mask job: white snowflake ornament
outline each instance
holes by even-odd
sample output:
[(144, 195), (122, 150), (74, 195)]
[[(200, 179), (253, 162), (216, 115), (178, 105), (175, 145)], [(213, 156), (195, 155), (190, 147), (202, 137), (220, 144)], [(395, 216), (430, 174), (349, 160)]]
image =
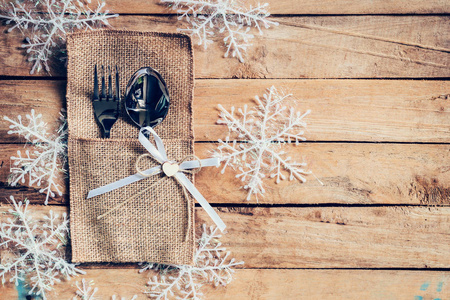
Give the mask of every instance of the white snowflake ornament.
[(108, 19), (119, 16), (116, 14), (109, 14), (107, 10), (103, 12), (105, 2), (100, 2), (94, 11), (84, 5), (80, 0), (20, 0), (12, 1), (0, 0), (0, 19), (5, 19), (7, 24), (12, 24), (12, 27), (8, 29), (8, 33), (17, 28), (25, 37), (26, 43), (22, 45), (28, 54), (28, 60), (33, 63), (30, 74), (43, 70), (50, 71), (49, 63), (50, 57), (59, 52), (58, 48), (61, 48), (66, 39), (66, 34), (79, 30), (91, 30), (95, 27), (104, 26), (109, 26)]
[(257, 29), (262, 36), (263, 32), (261, 29), (279, 25), (278, 23), (267, 19), (271, 14), (267, 11), (268, 3), (260, 4), (254, 7), (250, 5), (248, 8), (243, 6), (241, 1), (233, 0), (160, 0), (164, 3), (167, 3), (181, 15), (177, 18), (180, 20), (184, 19), (189, 23), (190, 27), (185, 29), (178, 29), (182, 32), (198, 38), (198, 44), (203, 45), (205, 50), (209, 44), (213, 43), (212, 39), (217, 32), (223, 35), (223, 41), (227, 49), (224, 55), (226, 58), (231, 54), (232, 57), (236, 57), (242, 62), (244, 62), (244, 54), (250, 45), (250, 40), (255, 37), (249, 32), (252, 27)]
[(97, 293), (98, 289), (97, 287), (93, 287), (94, 283), (92, 280), (88, 282), (83, 278), (80, 284), (77, 280), (76, 284), (77, 290), (75, 293), (76, 297), (75, 295), (72, 300), (94, 300), (99, 299), (94, 295)]
[(65, 173), (66, 150), (67, 146), (66, 141), (67, 132), (65, 119), (61, 113), (60, 119), (60, 126), (54, 134), (47, 131), (47, 124), (42, 121), (42, 114), (36, 114), (33, 108), (30, 114), (25, 115), (25, 120), (19, 115), (16, 121), (4, 115), (4, 119), (10, 123), (8, 134), (16, 134), (25, 138), (28, 145), (33, 146), (33, 150), (17, 151), (17, 156), (11, 156), (11, 164), (9, 182), (10, 186), (15, 186), (20, 183), (24, 184), (28, 181), (29, 186), (35, 185), (41, 188), (38, 192), (46, 194), (45, 205), (47, 205), (50, 196), (55, 197), (56, 193), (62, 197), (62, 187), (57, 181), (58, 177)]
[[(88, 282), (83, 278), (81, 282), (81, 285), (77, 280), (76, 284), (77, 290), (75, 293), (75, 296), (71, 299), (74, 300), (99, 300), (102, 299), (94, 295), (99, 291), (97, 287), (93, 287), (94, 283), (93, 279)], [(113, 295), (112, 297), (111, 295), (111, 300), (128, 300), (124, 297), (119, 297), (115, 295)], [(138, 295), (134, 295), (133, 297), (129, 299), (130, 300), (136, 300)]]
[(204, 224), (202, 235), (198, 240), (198, 247), (194, 255), (194, 265), (170, 265), (148, 264), (139, 271), (154, 270), (159, 271), (159, 275), (154, 277), (148, 282), (149, 290), (145, 292), (152, 299), (159, 300), (180, 299), (201, 300), (203, 295), (201, 289), (204, 284), (211, 284), (215, 286), (225, 286), (232, 281), (233, 268), (243, 264), (243, 262), (236, 262), (234, 258), (229, 259), (230, 253), (223, 247), (219, 240), (221, 236), (218, 229), (214, 227), (207, 228)]
[(22, 281), (26, 282), (30, 288), (28, 294), (40, 295), (43, 299), (47, 299), (46, 293), (52, 290), (54, 285), (59, 282), (64, 278), (69, 279), (79, 273), (84, 274), (84, 272), (77, 268), (75, 264), (71, 264), (64, 259), (64, 250), (63, 246), (67, 244), (67, 238), (69, 231), (69, 222), (65, 213), (60, 217), (51, 211), (48, 216), (44, 216), (44, 224), (41, 224), (41, 220), (33, 218), (28, 209), (28, 200), (24, 203), (16, 201), (11, 195), (10, 199), (14, 207), (7, 212), (11, 215), (6, 222), (0, 223), (0, 248), (2, 248), (2, 255), (0, 265), (0, 277), (3, 285), (8, 279), (17, 285)]
[[(265, 192), (263, 181), (266, 177), (275, 178), (277, 183), (288, 178), (291, 180), (296, 179), (302, 182), (306, 181), (304, 175), (312, 173), (304, 169), (306, 163), (295, 160), (283, 149), (284, 144), (293, 144), (297, 145), (302, 141), (306, 140), (303, 134), (306, 127), (305, 118), (311, 110), (301, 113), (285, 106), (283, 102), (293, 95), (281, 93), (273, 86), (267, 90), (262, 99), (257, 96), (255, 98), (256, 106), (250, 109), (245, 104), (243, 109), (231, 107), (231, 113), (219, 104), (220, 118), (216, 123), (228, 126), (229, 133), (224, 142), (220, 138), (218, 148), (214, 151), (213, 156), (217, 157), (224, 163), (222, 174), (228, 166), (238, 170), (236, 177), (246, 184), (242, 187), (248, 191), (247, 201), (254, 195), (258, 200), (258, 196), (262, 196)], [(236, 139), (244, 141), (240, 142)]]

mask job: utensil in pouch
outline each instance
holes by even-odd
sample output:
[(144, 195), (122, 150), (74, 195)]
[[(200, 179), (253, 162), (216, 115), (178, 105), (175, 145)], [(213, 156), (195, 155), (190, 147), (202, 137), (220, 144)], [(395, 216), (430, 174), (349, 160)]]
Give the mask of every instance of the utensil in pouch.
[(147, 127), (145, 126), (155, 127), (163, 121), (167, 115), (170, 103), (167, 85), (161, 75), (155, 70), (149, 67), (144, 67), (135, 72), (129, 81), (126, 89), (124, 105), (127, 113), (132, 121), (140, 127)]
[(119, 82), (119, 74), (117, 66), (115, 68), (116, 73), (115, 76), (115, 94), (113, 94), (113, 90), (111, 70), (110, 66), (107, 67), (108, 71), (108, 91), (106, 94), (105, 73), (105, 69), (102, 65), (101, 88), (101, 95), (99, 96), (98, 76), (97, 71), (97, 65), (95, 65), (94, 70), (94, 84), (93, 105), (95, 117), (98, 122), (101, 126), (103, 135), (103, 138), (110, 138), (110, 131), (119, 116), (120, 95)]

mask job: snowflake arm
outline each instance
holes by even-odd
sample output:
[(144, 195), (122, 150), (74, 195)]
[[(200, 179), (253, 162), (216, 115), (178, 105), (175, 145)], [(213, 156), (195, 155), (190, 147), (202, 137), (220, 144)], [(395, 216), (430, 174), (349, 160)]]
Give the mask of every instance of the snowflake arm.
[(270, 139), (270, 140), (274, 141), (292, 143), (290, 142), (295, 141), (295, 145), (298, 145), (300, 141), (306, 141), (306, 138), (303, 136), (304, 132), (303, 130), (295, 131), (298, 128), (305, 128), (307, 124), (303, 120), (306, 116), (310, 114), (311, 110), (308, 110), (303, 114), (296, 112), (291, 108), (290, 110), (289, 117), (284, 118), (287, 123), (283, 124), (282, 129), (277, 131)]
[(38, 114), (32, 109), (30, 114), (26, 114), (27, 125), (22, 120), (20, 114), (15, 121), (6, 116), (3, 119), (11, 123), (8, 134), (16, 134), (24, 137), (28, 144), (34, 147), (35, 150), (31, 152), (27, 149), (24, 156), (19, 149), (16, 156), (11, 156), (12, 165), (10, 170), (11, 174), (9, 180), (10, 186), (15, 186), (19, 183), (24, 183), (28, 180), (29, 186), (36, 185), (40, 188), (39, 192), (46, 194), (45, 204), (47, 205), (50, 197), (54, 197), (56, 193), (61, 196), (62, 194), (62, 187), (56, 180), (59, 174), (65, 173), (64, 169), (64, 165), (66, 158), (66, 138), (67, 134), (66, 123), (64, 117), (55, 135), (46, 131), (47, 124), (42, 121), (42, 114)]
[(276, 183), (280, 183), (280, 179), (285, 181), (286, 177), (283, 174), (283, 169), (287, 170), (290, 173), (289, 180), (296, 178), (302, 182), (306, 182), (306, 178), (303, 175), (311, 174), (311, 171), (307, 171), (302, 168), (306, 166), (306, 163), (299, 163), (292, 161), (290, 157), (283, 159), (282, 156), (285, 152), (278, 153), (268, 148), (268, 152), (274, 157), (272, 159), (276, 161), (276, 165), (277, 166), (273, 167), (271, 171), (276, 170), (275, 173), (270, 174), (270, 178), (277, 177)]
[(83, 278), (81, 281), (81, 285), (77, 280), (76, 285), (77, 290), (76, 292), (76, 296), (73, 297), (73, 300), (80, 300), (78, 299), (85, 300), (94, 300), (99, 299), (94, 295), (97, 293), (98, 289), (97, 287), (93, 288), (92, 285), (93, 285), (93, 281), (88, 282)]
[[(243, 25), (236, 26), (235, 22), (231, 23), (226, 21), (227, 17), (228, 16), (222, 15), (224, 20), (224, 27), (218, 32), (223, 33), (226, 29), (227, 35), (223, 40), (227, 48), (227, 50), (224, 55), (224, 57), (228, 57), (231, 51), (232, 57), (237, 57), (240, 62), (244, 62), (243, 54), (247, 49), (250, 45), (251, 47), (250, 41), (254, 36), (248, 32), (251, 30), (248, 26), (244, 31), (243, 29)], [(235, 31), (231, 25), (234, 25)]]
[[(176, 290), (181, 290), (182, 284), (185, 280), (184, 276), (185, 274), (184, 270), (180, 270), (177, 277), (175, 277), (172, 275), (161, 275), (159, 279), (155, 276), (147, 283), (150, 287), (150, 291), (146, 292), (148, 295), (156, 300), (167, 300), (174, 296)], [(190, 278), (190, 282), (192, 282), (192, 278)]]
[(242, 187), (248, 192), (246, 200), (249, 201), (253, 195), (262, 195), (266, 192), (263, 186), (263, 179), (265, 175), (262, 171), (261, 162), (260, 160), (258, 165), (258, 163), (253, 166), (250, 164), (246, 163), (245, 167), (239, 167), (239, 171), (240, 173), (236, 175), (236, 178), (241, 178), (241, 182), (248, 182)]
[(228, 136), (225, 141), (218, 140), (219, 144), (218, 149), (214, 155), (214, 156), (219, 158), (224, 164), (223, 169), (222, 167), (221, 173), (223, 174), (228, 165), (232, 167), (237, 166), (241, 163), (241, 160), (245, 162), (247, 153), (251, 153), (255, 148), (255, 146), (245, 144), (241, 143), (237, 143), (237, 141), (230, 142)]
[(248, 110), (248, 106), (244, 105), (244, 109), (238, 108), (238, 116), (235, 115), (235, 108), (231, 106), (231, 113), (225, 110), (223, 106), (219, 104), (218, 107), (220, 111), (220, 119), (216, 122), (219, 124), (227, 125), (230, 131), (232, 131), (238, 134), (238, 138), (246, 138), (254, 142), (258, 141), (258, 136), (252, 131), (254, 122), (253, 116), (254, 112)]
[(203, 45), (204, 49), (206, 50), (209, 44), (214, 43), (208, 38), (213, 36), (214, 32), (210, 29), (214, 27), (213, 19), (217, 16), (218, 12), (216, 11), (211, 14), (207, 16), (199, 15), (194, 11), (193, 14), (197, 19), (191, 20), (188, 13), (192, 10), (188, 8), (182, 15), (178, 17), (178, 21), (186, 17), (186, 20), (191, 22), (192, 28), (179, 29), (180, 32), (183, 32), (189, 35), (195, 36), (199, 39), (198, 45)]
[[(77, 289), (75, 293), (75, 296), (71, 299), (74, 300), (98, 300), (101, 299), (95, 296), (95, 295), (98, 291), (97, 287), (93, 287), (94, 283), (93, 279), (88, 282), (83, 278), (81, 282), (81, 285), (77, 280), (76, 285)], [(112, 295), (114, 296), (111, 296), (111, 300), (126, 300), (125, 297), (117, 297), (116, 295)], [(129, 300), (135, 300), (137, 299), (137, 295), (135, 295)]]

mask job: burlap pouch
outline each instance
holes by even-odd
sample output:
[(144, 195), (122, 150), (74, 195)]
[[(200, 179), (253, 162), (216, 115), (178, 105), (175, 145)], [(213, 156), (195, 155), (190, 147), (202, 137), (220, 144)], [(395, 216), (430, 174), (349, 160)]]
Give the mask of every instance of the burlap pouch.
[[(165, 179), (150, 190), (100, 220), (96, 217), (157, 181), (161, 175), (153, 176), (114, 191), (89, 199), (85, 199), (89, 191), (136, 173), (135, 164), (137, 158), (146, 151), (137, 140), (139, 128), (128, 119), (122, 108), (120, 117), (111, 130), (111, 138), (102, 140), (100, 128), (95, 119), (92, 105), (94, 65), (119, 66), (122, 97), (129, 79), (135, 71), (142, 67), (151, 67), (159, 71), (167, 83), (170, 97), (170, 108), (166, 119), (154, 129), (163, 140), (169, 158), (178, 161), (193, 152), (192, 106), (193, 86), (193, 65), (191, 38), (181, 34), (176, 34), (145, 32), (108, 31), (71, 34), (68, 38), (68, 75), (67, 98), (69, 135), (70, 205), (72, 251), (72, 261), (77, 262), (155, 262), (169, 264), (192, 264), (194, 248), (193, 217), (186, 242), (185, 235), (188, 222), (188, 210), (182, 189), (175, 180)], [(151, 158), (145, 158), (140, 168), (149, 168), (157, 164)], [(194, 202), (189, 198), (192, 217), (194, 212)], [(187, 174), (189, 179), (193, 181), (193, 175)]]

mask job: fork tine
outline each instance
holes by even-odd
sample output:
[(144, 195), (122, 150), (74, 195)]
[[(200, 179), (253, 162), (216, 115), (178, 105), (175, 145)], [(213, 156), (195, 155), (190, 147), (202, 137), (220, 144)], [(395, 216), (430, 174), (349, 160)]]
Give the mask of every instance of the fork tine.
[(119, 73), (117, 65), (115, 67), (116, 71), (115, 78), (116, 76), (115, 80), (116, 84), (115, 99), (116, 101), (120, 101), (120, 88), (119, 77)]
[(106, 96), (105, 78), (105, 72), (103, 64), (102, 66), (102, 70), (101, 85), (102, 85), (101, 88), (101, 100), (105, 100)]
[(111, 68), (112, 67), (108, 66), (108, 91), (107, 98), (108, 102), (109, 100), (113, 100), (112, 85), (112, 83)]
[(98, 96), (99, 90), (98, 83), (97, 66), (98, 65), (95, 65), (94, 70), (94, 91), (93, 100), (99, 100), (99, 94)]

